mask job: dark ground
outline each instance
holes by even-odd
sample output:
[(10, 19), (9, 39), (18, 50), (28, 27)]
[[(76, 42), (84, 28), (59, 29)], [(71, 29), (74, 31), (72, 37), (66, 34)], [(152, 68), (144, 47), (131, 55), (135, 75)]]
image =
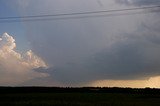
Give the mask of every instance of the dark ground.
[(0, 106), (160, 106), (160, 89), (148, 89), (150, 88), (142, 89), (121, 88), (89, 88), (91, 87), (85, 88), (59, 88), (51, 87), (53, 88), (41, 87), (20, 87), (16, 88), (12, 87), (0, 87)]

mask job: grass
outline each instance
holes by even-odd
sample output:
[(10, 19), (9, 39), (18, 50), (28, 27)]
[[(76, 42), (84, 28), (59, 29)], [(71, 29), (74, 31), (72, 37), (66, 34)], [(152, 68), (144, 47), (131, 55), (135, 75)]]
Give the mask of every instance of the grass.
[(75, 93), (14, 93), (6, 94), (8, 93), (2, 94), (4, 93), (0, 94), (0, 106), (160, 106), (160, 95), (156, 94), (152, 95), (153, 94), (138, 94), (120, 93), (79, 93), (73, 92)]

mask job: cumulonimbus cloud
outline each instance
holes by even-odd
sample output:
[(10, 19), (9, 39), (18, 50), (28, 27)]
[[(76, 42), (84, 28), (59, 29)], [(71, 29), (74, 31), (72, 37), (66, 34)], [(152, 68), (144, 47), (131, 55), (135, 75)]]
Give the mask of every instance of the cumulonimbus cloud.
[(46, 63), (39, 57), (30, 50), (23, 54), (20, 53), (15, 50), (16, 48), (16, 46), (15, 39), (11, 36), (6, 33), (4, 33), (0, 39), (0, 85), (17, 85), (25, 81), (31, 80), (31, 79), (39, 77), (44, 77), (49, 75), (47, 74), (42, 73), (38, 72), (35, 72), (34, 69), (36, 68), (43, 67), (47, 67)]
[[(50, 75), (50, 79), (44, 78), (48, 84), (56, 80), (68, 86), (73, 85), (100, 80), (136, 80), (149, 78), (153, 76), (159, 76), (160, 63), (159, 52), (160, 54), (159, 45), (160, 38), (159, 35), (159, 16), (155, 16), (155, 14), (134, 14), (132, 15), (124, 15), (122, 16), (109, 18), (105, 17), (68, 20), (50, 21), (42, 21), (34, 23), (25, 24), (27, 28), (28, 32), (28, 37), (31, 45), (36, 54), (37, 54), (44, 58), (53, 68), (50, 68), (44, 71)], [(85, 1), (85, 0), (80, 1), (75, 1), (71, 0), (67, 1), (63, 0), (59, 2), (58, 0), (53, 1), (47, 0), (39, 2), (35, 0), (27, 7), (25, 11), (21, 9), (19, 13), (26, 14), (32, 14), (41, 12), (45, 10), (48, 14), (59, 13), (68, 13), (98, 9), (100, 9), (90, 5), (94, 2)], [(121, 8), (121, 5), (124, 5), (126, 9), (129, 6), (144, 6), (157, 4), (158, 0), (116, 0), (117, 2), (112, 7)], [(37, 78), (35, 84), (42, 81)], [(87, 4), (85, 9), (82, 1)], [(29, 84), (34, 83), (33, 79)], [(36, 3), (36, 6), (31, 5)], [(23, 7), (23, 3), (21, 5), (20, 7)], [(34, 66), (28, 65), (32, 68)], [(44, 69), (39, 68), (40, 71)]]

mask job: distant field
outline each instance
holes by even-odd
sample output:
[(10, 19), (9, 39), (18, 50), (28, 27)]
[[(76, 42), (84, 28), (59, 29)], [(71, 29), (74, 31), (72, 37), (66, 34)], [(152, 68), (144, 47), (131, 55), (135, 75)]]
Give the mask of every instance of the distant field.
[(146, 94), (140, 93), (142, 94), (134, 93), (113, 93), (95, 92), (58, 92), (60, 93), (52, 92), (47, 92), (39, 93), (41, 92), (31, 93), (27, 92), (21, 93), (23, 92), (11, 93), (3, 93), (1, 90), (0, 99), (0, 106), (160, 106), (160, 94)]

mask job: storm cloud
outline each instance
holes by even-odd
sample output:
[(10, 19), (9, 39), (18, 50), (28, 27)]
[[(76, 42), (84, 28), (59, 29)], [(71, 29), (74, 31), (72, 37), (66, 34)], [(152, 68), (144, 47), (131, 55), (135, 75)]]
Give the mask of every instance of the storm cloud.
[(126, 80), (147, 79), (151, 77), (152, 76), (156, 76), (160, 74), (159, 72), (160, 60), (159, 55), (160, 51), (159, 46), (160, 48), (160, 44), (156, 42), (153, 42), (153, 37), (151, 41), (151, 39), (146, 37), (147, 36), (152, 36), (150, 35), (135, 35), (128, 35), (125, 39), (125, 36), (123, 40), (118, 41), (109, 48), (107, 48), (93, 55), (81, 60), (77, 62), (69, 63), (62, 66), (54, 67), (47, 71), (52, 75), (53, 75), (55, 79), (64, 83), (70, 84), (71, 83), (73, 84), (93, 81), (100, 80), (110, 79), (115, 80)]
[[(24, 23), (26, 27), (28, 40), (34, 53), (41, 57), (44, 61), (48, 63), (49, 67), (48, 69), (39, 68), (35, 72), (45, 72), (50, 75), (46, 78), (39, 78), (31, 80), (23, 84), (31, 84), (43, 81), (51, 85), (55, 81), (67, 86), (71, 85), (82, 85), (86, 83), (95, 81), (100, 80), (127, 80), (148, 79), (155, 76), (159, 76), (160, 62), (160, 56), (159, 58), (160, 50), (160, 36), (159, 38), (160, 30), (159, 24), (160, 20), (159, 17), (159, 13), (155, 13), (145, 14), (135, 14), (112, 17), (83, 18), (83, 19), (58, 20)], [(67, 1), (63, 0), (61, 2), (57, 0), (53, 1), (49, 0), (41, 0), (36, 3), (36, 7), (32, 5), (35, 4), (36, 0), (28, 2), (26, 6), (23, 10), (19, 10), (21, 14), (30, 15), (34, 13), (46, 13), (50, 14), (57, 13), (67, 13), (87, 11), (103, 9), (122, 8), (124, 3), (124, 7), (134, 6), (151, 5), (157, 4), (158, 0), (117, 0), (113, 2), (113, 0), (102, 0), (103, 6), (98, 4), (97, 5), (97, 0), (93, 1), (93, 0), (86, 1), (86, 0), (79, 1), (71, 0)], [(21, 4), (15, 4), (21, 7), (22, 0)], [(108, 8), (104, 8), (105, 5)]]

